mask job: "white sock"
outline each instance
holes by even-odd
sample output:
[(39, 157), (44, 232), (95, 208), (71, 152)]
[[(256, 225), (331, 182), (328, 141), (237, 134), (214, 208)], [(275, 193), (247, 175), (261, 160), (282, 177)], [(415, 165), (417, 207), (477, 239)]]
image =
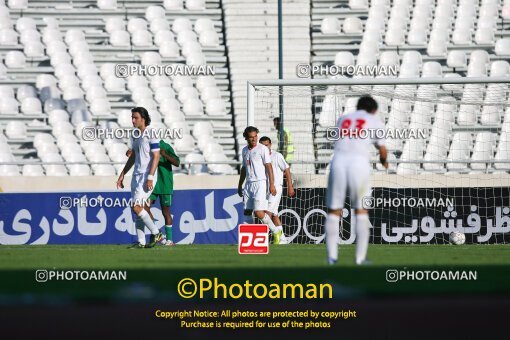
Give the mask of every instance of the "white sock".
[(369, 226), (370, 224), (368, 214), (357, 214), (356, 217), (356, 263), (359, 264), (366, 260), (366, 256), (367, 252), (370, 233)]
[(140, 244), (145, 245), (146, 243), (145, 233), (144, 230), (145, 226), (142, 220), (138, 217), (136, 217), (135, 224), (137, 237)]
[(278, 231), (278, 230), (271, 219), (266, 213), (262, 219), (262, 221), (263, 223), (268, 225), (271, 232), (274, 233)]
[(153, 235), (155, 235), (159, 233), (159, 231), (157, 227), (155, 225), (147, 211), (143, 210), (137, 215), (142, 219), (143, 223), (144, 221), (145, 226), (147, 226)]
[(244, 218), (244, 220), (246, 224), (254, 224), (254, 219), (252, 214), (246, 215), (245, 213)]
[(339, 233), (339, 229), (340, 217), (334, 214), (328, 214), (325, 224), (326, 238), (326, 242), (328, 258), (336, 261), (338, 258), (338, 251)]

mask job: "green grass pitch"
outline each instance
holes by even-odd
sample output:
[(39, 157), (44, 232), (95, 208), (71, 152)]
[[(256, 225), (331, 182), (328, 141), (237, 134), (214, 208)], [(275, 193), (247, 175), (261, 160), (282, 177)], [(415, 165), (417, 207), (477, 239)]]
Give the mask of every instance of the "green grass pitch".
[[(53, 268), (60, 269), (189, 269), (209, 269), (286, 268), (293, 269), (303, 267), (315, 268), (320, 267), (326, 268), (326, 253), (324, 245), (271, 245), (269, 255), (238, 255), (237, 245), (180, 245), (172, 247), (158, 246), (151, 249), (129, 249), (124, 245), (64, 245), (24, 246), (0, 246), (0, 270)], [(461, 246), (445, 245), (369, 245), (368, 256), (374, 267), (409, 266), (479, 266), (510, 265), (510, 245), (465, 245)], [(354, 245), (339, 246), (339, 260), (338, 267), (354, 266)]]
[[(159, 246), (152, 249), (127, 249), (127, 245), (56, 245), (34, 246), (0, 246), (0, 296), (24, 296), (28, 293), (34, 296), (63, 296), (74, 299), (87, 298), (108, 299), (140, 286), (156, 292), (158, 297), (165, 296), (178, 300), (175, 290), (178, 282), (185, 277), (217, 279), (223, 283), (244, 283), (246, 279), (252, 282), (309, 283), (331, 282), (334, 286), (335, 297), (384, 296), (419, 296), (448, 294), (465, 295), (507, 295), (510, 281), (510, 245), (369, 245), (368, 256), (374, 265), (361, 267), (354, 265), (354, 245), (339, 246), (339, 264), (332, 266), (326, 265), (325, 245), (305, 245), (293, 245), (271, 246), (269, 255), (238, 255), (237, 245), (184, 245), (171, 247)], [(86, 282), (56, 281), (37, 283), (34, 276), (37, 269), (76, 270), (127, 270), (128, 281), (90, 281)], [(386, 281), (386, 273), (389, 269), (412, 270), (454, 270), (477, 271), (476, 281), (401, 281), (393, 284)]]

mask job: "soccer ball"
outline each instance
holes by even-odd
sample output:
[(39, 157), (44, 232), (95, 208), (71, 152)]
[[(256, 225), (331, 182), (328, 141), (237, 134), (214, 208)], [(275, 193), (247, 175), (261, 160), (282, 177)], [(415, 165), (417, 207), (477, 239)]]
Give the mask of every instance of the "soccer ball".
[(457, 245), (461, 245), (465, 243), (466, 238), (464, 233), (456, 232), (451, 232), (449, 235), (449, 240), (451, 244)]

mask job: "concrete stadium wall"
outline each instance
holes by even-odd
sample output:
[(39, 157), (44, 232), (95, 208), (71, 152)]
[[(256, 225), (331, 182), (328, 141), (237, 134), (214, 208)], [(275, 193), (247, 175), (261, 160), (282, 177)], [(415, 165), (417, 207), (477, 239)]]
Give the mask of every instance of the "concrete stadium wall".
[[(414, 188), (451, 187), (510, 187), (510, 174), (504, 173), (500, 174), (452, 175), (410, 175), (406, 176), (379, 174), (373, 175), (371, 183), (372, 187)], [(55, 192), (78, 191), (116, 191), (117, 177), (88, 176), (80, 177), (0, 177), (0, 192)], [(177, 176), (175, 178), (175, 189), (236, 189), (239, 176)], [(327, 177), (323, 175), (304, 175), (295, 177), (295, 187), (310, 188), (325, 187), (327, 183)], [(125, 190), (129, 190), (131, 178), (127, 176), (124, 182)]]

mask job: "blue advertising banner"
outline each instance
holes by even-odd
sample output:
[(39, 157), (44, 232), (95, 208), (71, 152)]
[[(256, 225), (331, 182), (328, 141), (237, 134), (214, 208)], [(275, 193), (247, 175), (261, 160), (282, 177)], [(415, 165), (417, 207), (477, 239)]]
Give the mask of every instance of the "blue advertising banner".
[[(130, 208), (130, 192), (71, 192), (67, 193), (0, 193), (0, 244), (127, 244), (135, 241), (134, 215)], [(214, 190), (175, 190), (172, 206), (174, 242), (181, 244), (237, 244), (237, 226), (242, 222), (243, 214), (242, 198), (237, 195), (237, 191), (233, 189), (218, 189)], [(158, 201), (151, 209), (158, 227), (164, 226), (164, 219)]]

